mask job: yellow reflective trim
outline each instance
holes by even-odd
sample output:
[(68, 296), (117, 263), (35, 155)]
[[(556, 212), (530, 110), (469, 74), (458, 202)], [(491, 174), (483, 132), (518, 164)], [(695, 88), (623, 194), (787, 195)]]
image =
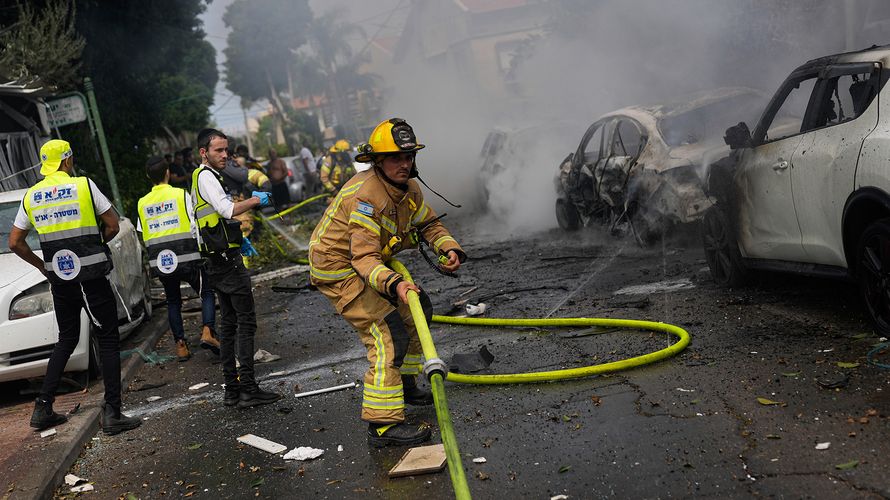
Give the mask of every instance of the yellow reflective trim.
[(386, 266), (378, 264), (372, 271), (369, 276), (369, 282), (376, 291), (381, 292), (377, 285), (377, 279), (380, 272), (388, 270)]
[(380, 403), (372, 402), (367, 400), (363, 400), (362, 406), (366, 408), (381, 410), (394, 410), (403, 409), (405, 406), (404, 401), (398, 402), (384, 403)]
[(333, 220), (334, 216), (342, 203), (344, 197), (355, 193), (360, 188), (364, 181), (362, 181), (343, 189), (338, 193), (335, 199), (324, 213), (322, 222), (319, 226), (319, 230), (315, 239), (310, 242), (310, 246), (319, 242), (326, 232)]
[(403, 385), (400, 384), (396, 386), (386, 386), (380, 387), (366, 384), (363, 389), (366, 395), (370, 394), (375, 397), (384, 398), (388, 398), (397, 397), (403, 395)]
[(385, 354), (385, 346), (383, 341), (382, 334), (376, 324), (373, 322), (370, 328), (370, 332), (375, 341), (376, 354), (375, 367), (375, 372), (374, 385), (379, 387), (382, 386), (384, 378)]
[(440, 248), (444, 243), (448, 242), (452, 242), (457, 243), (453, 237), (447, 235), (441, 237), (434, 241), (433, 246), (435, 251), (438, 252)]
[(333, 281), (341, 280), (356, 274), (355, 269), (350, 268), (332, 271), (324, 271), (316, 268), (310, 264), (310, 273), (312, 276), (322, 280)]
[(372, 219), (363, 214), (356, 211), (351, 212), (349, 222), (357, 224), (366, 228), (373, 232), (379, 236), (380, 234), (380, 226)]
[(429, 208), (424, 201), (420, 208), (416, 211), (414, 216), (412, 217), (411, 224), (415, 226), (424, 220), (429, 213)]
[(381, 226), (387, 230), (393, 235), (398, 232), (397, 226), (395, 222), (385, 216), (381, 216)]

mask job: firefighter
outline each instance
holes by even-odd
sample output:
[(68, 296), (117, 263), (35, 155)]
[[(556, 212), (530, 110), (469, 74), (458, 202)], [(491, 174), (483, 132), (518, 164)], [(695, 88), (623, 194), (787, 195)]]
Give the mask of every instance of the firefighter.
[(335, 195), (346, 182), (356, 174), (354, 164), (349, 152), (351, 148), (349, 144), (346, 140), (340, 139), (329, 150), (328, 154), (324, 157), (320, 171), (320, 179), (323, 186), (329, 194)]
[(141, 232), (148, 251), (149, 263), (152, 275), (158, 277), (164, 288), (168, 309), (168, 320), (175, 343), (178, 361), (187, 361), (191, 355), (185, 337), (181, 309), (182, 305), (180, 285), (184, 280), (200, 295), (202, 303), (202, 329), (200, 344), (202, 348), (210, 349), (218, 356), (220, 344), (213, 331), (215, 320), (215, 300), (213, 292), (203, 269), (195, 232), (191, 197), (185, 190), (171, 186), (169, 165), (160, 156), (153, 156), (146, 162), (146, 173), (154, 185), (151, 191), (137, 202), (138, 228)]
[[(106, 196), (87, 177), (73, 177), (73, 154), (69, 143), (62, 140), (50, 140), (41, 147), (41, 173), (45, 178), (27, 190), (9, 236), (9, 248), (21, 258), (42, 272), (49, 280), (59, 335), (47, 365), (45, 377), (29, 425), (39, 431), (66, 422), (68, 418), (53, 411), (54, 396), (67, 363), (79, 340), (81, 311), (85, 309), (95, 329), (94, 334), (98, 340), (105, 393), (100, 424), (104, 433), (110, 435), (137, 428), (141, 423), (140, 419), (121, 414), (121, 368), (116, 300), (108, 276), (113, 267), (107, 243), (119, 232), (119, 217)], [(43, 258), (38, 257), (27, 244), (26, 238), (31, 228), (36, 228)]]
[[(227, 168), (227, 136), (216, 129), (204, 129), (198, 133), (198, 151), (203, 163), (193, 174), (192, 184), (195, 214), (199, 230), (201, 254), (208, 258), (207, 273), (219, 301), (221, 318), (218, 331), (220, 339), (220, 354), (225, 382), (224, 405), (243, 408), (272, 403), (281, 399), (282, 395), (261, 389), (256, 382), (254, 368), (254, 338), (257, 327), (255, 308), (250, 279), (241, 256), (257, 255), (250, 242), (242, 236), (240, 222), (233, 217), (257, 207), (271, 205), (270, 194), (263, 192), (253, 192), (251, 197), (234, 203), (219, 171)], [(240, 365), (236, 367), (236, 357)]]
[(410, 178), (417, 176), (415, 154), (425, 146), (417, 143), (413, 130), (404, 120), (395, 118), (378, 124), (356, 161), (373, 163), (373, 168), (353, 176), (333, 199), (313, 233), (309, 246), (311, 283), (328, 298), (336, 310), (357, 330), (371, 364), (364, 377), (364, 389), (361, 418), (368, 423), (368, 442), (374, 446), (418, 444), (430, 438), (430, 430), (424, 425), (412, 425), (405, 422), (405, 405), (430, 405), (433, 400), (430, 392), (419, 387), (416, 380), (422, 365), (421, 347), (407, 301), (407, 291), (419, 292), (426, 313), (431, 314), (431, 304), (428, 296), (385, 265), (385, 258), (413, 245), (411, 233), (421, 227), (420, 234), (446, 262), (439, 265), (443, 270), (455, 272), (467, 256), (425, 202), (418, 184)]

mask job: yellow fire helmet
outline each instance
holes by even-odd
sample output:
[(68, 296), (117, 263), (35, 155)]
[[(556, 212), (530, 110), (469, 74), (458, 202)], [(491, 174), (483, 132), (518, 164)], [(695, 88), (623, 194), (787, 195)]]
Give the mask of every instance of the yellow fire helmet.
[(328, 150), (333, 153), (340, 152), (344, 152), (349, 151), (351, 147), (348, 141), (344, 140), (345, 139), (340, 139)]
[(418, 143), (412, 127), (402, 118), (392, 118), (382, 122), (372, 131), (368, 143), (359, 146), (359, 154), (355, 156), (355, 161), (363, 163), (371, 162), (376, 157), (388, 154), (410, 152), (414, 152), (422, 149), (426, 146)]

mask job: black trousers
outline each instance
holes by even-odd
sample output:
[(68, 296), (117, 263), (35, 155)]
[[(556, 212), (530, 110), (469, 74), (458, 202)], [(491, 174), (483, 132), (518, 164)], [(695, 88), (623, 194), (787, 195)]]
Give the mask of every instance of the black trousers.
[(51, 284), (55, 314), (59, 329), (59, 340), (55, 345), (49, 360), (40, 395), (44, 399), (53, 400), (65, 367), (79, 340), (80, 334), (80, 318), (81, 310), (86, 309), (95, 327), (92, 333), (98, 341), (102, 366), (102, 373), (105, 390), (104, 400), (110, 406), (119, 410), (121, 406), (121, 365), (119, 343), (119, 334), (116, 299), (109, 280), (103, 277), (78, 283)]
[[(226, 254), (226, 258), (211, 258), (208, 263), (207, 272), (211, 285), (216, 293), (220, 308), (220, 319), (217, 331), (220, 343), (220, 355), (226, 388), (251, 387), (256, 385), (254, 370), (254, 339), (257, 328), (255, 307), (250, 278), (238, 249), (230, 249)], [(240, 365), (236, 370), (236, 355)]]

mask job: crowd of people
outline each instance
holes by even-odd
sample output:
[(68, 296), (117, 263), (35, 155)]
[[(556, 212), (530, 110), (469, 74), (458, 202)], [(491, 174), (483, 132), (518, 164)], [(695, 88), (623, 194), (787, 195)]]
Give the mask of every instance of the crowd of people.
[[(329, 203), (309, 242), (310, 281), (357, 332), (371, 363), (364, 377), (361, 417), (368, 425), (368, 442), (375, 446), (416, 444), (431, 438), (428, 426), (405, 422), (405, 405), (431, 405), (432, 395), (415, 381), (422, 370), (422, 352), (408, 303), (409, 292), (418, 293), (426, 313), (431, 314), (429, 296), (387, 266), (386, 261), (400, 251), (426, 243), (437, 253), (442, 271), (455, 272), (467, 256), (426, 202), (417, 183), (416, 153), (423, 148), (406, 122), (396, 118), (380, 123), (354, 160), (368, 167), (357, 173), (349, 144), (343, 139), (333, 144), (321, 160), (319, 185), (330, 195)], [(293, 175), (283, 159), (270, 150), (268, 162), (262, 166), (243, 145), (230, 149), (227, 135), (215, 129), (204, 129), (197, 135), (198, 164), (190, 148), (147, 159), (144, 172), (154, 187), (137, 202), (138, 228), (145, 244), (152, 275), (159, 279), (166, 293), (169, 324), (180, 362), (191, 357), (181, 314), (180, 284), (188, 283), (202, 299), (201, 346), (218, 354), (224, 383), (223, 405), (244, 408), (273, 403), (284, 396), (259, 387), (254, 372), (254, 339), (257, 328), (253, 291), (244, 258), (256, 253), (238, 218), (255, 209), (289, 202), (286, 180)], [(142, 421), (122, 414), (118, 328), (108, 274), (114, 266), (107, 244), (118, 232), (118, 216), (112, 205), (90, 179), (74, 175), (74, 158), (69, 142), (52, 139), (41, 147), (43, 179), (27, 191), (9, 238), (9, 248), (48, 277), (60, 330), (29, 425), (40, 431), (66, 422), (66, 417), (55, 412), (52, 406), (61, 375), (78, 340), (80, 310), (85, 308), (95, 326), (101, 352), (105, 394), (101, 428), (109, 435), (137, 428)], [(307, 179), (317, 166), (309, 149), (304, 147), (297, 158)], [(43, 257), (37, 257), (25, 239), (32, 228), (37, 230)]]

